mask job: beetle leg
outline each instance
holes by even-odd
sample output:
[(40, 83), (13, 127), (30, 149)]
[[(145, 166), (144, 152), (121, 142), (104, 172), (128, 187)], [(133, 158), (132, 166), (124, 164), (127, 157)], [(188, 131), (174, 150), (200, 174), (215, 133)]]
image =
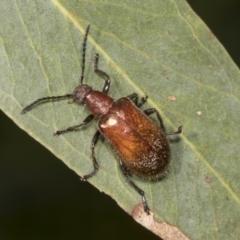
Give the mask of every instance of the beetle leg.
[(127, 174), (127, 176), (132, 177), (132, 174), (127, 167), (123, 164), (121, 160), (120, 159), (121, 162), (120, 163), (121, 169), (124, 173), (125, 177)]
[(137, 107), (140, 108), (147, 100), (148, 96), (144, 97), (143, 96), (139, 102), (138, 101), (138, 95), (137, 93), (133, 93), (127, 96), (127, 98), (128, 98), (133, 102), (134, 102)]
[(169, 132), (165, 134), (167, 135), (172, 135), (181, 134), (182, 132), (182, 130), (183, 126), (179, 126), (177, 131), (175, 132)]
[(154, 113), (156, 113), (158, 119), (160, 124), (161, 129), (165, 134), (166, 132), (166, 131), (165, 127), (163, 123), (163, 121), (159, 112), (154, 108), (149, 108), (151, 109), (144, 110), (144, 113), (149, 116), (150, 115)]
[(87, 116), (81, 124), (75, 125), (62, 130), (57, 131), (53, 134), (58, 136), (60, 135), (67, 132), (74, 131), (78, 128), (87, 124), (93, 120), (94, 116), (93, 114), (89, 114), (91, 115)]
[(102, 92), (107, 94), (109, 90), (110, 86), (110, 79), (109, 75), (102, 71), (98, 69), (98, 66), (99, 54), (96, 53), (95, 55), (94, 68), (94, 72), (101, 77), (105, 78), (105, 82), (103, 87)]
[(156, 113), (159, 121), (160, 122), (160, 126), (163, 132), (167, 135), (173, 135), (180, 134), (182, 131), (182, 126), (178, 127), (178, 130), (175, 132), (168, 132), (167, 134), (165, 127), (163, 123), (163, 121), (159, 112), (154, 108), (152, 108), (145, 110), (144, 113), (149, 116), (150, 115), (154, 113)]
[(121, 160), (119, 160), (120, 168), (122, 170), (123, 174), (124, 175), (126, 180), (138, 193), (142, 198), (143, 208), (144, 206), (144, 210), (149, 216), (149, 212), (150, 210), (147, 204), (147, 201), (146, 200), (144, 191), (139, 188), (130, 178), (129, 172), (128, 170)]
[(85, 175), (82, 177), (80, 177), (80, 180), (85, 181), (86, 181), (90, 178), (96, 174), (99, 168), (98, 162), (97, 161), (95, 157), (95, 146), (97, 143), (101, 134), (99, 130), (97, 130), (93, 137), (92, 142), (91, 148), (92, 152), (92, 157), (94, 169), (90, 174)]

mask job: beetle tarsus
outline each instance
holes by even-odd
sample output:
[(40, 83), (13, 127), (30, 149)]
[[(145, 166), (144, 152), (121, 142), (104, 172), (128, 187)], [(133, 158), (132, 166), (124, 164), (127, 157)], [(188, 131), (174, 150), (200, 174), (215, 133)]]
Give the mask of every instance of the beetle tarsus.
[(183, 126), (179, 126), (177, 131), (175, 132), (171, 132), (165, 134), (167, 135), (175, 135), (183, 133), (182, 132), (182, 130)]
[(85, 175), (82, 177), (80, 177), (80, 180), (85, 182), (86, 181), (90, 178), (94, 176), (97, 172), (99, 168), (98, 163), (96, 167), (94, 164), (94, 170), (89, 174)]
[(148, 215), (150, 214), (150, 210), (147, 204), (144, 193), (143, 192), (142, 199), (144, 210)]

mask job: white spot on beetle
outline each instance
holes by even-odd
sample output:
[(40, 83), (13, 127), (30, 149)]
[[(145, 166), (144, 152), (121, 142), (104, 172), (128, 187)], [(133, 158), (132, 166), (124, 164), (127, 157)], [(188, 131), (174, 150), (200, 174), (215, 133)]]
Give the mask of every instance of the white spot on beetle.
[(109, 126), (113, 126), (117, 124), (117, 120), (114, 118), (109, 118), (107, 122), (108, 127)]

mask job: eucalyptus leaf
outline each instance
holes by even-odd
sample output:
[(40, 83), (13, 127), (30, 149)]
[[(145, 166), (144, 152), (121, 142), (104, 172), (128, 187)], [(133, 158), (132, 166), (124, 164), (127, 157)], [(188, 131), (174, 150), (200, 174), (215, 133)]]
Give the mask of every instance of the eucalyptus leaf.
[[(97, 120), (80, 130), (57, 137), (53, 137), (53, 132), (80, 123), (90, 112), (85, 108), (76, 104), (68, 104), (67, 100), (55, 101), (40, 104), (25, 114), (20, 114), (21, 110), (36, 99), (47, 96), (56, 96), (71, 93), (78, 84), (81, 70), (81, 52), (83, 37), (87, 23), (92, 24), (87, 47), (85, 83), (102, 90), (103, 80), (93, 73), (94, 57), (96, 52), (100, 54), (99, 67), (110, 75), (112, 81), (109, 95), (116, 99), (135, 92), (142, 96), (148, 95), (148, 102), (143, 108), (156, 108), (161, 114), (168, 131), (175, 131), (179, 125), (184, 125), (184, 131), (179, 138), (170, 138), (172, 152), (171, 171), (162, 181), (152, 182), (133, 177), (135, 183), (144, 190), (155, 220), (159, 222), (163, 221), (176, 226), (190, 239), (237, 239), (240, 235), (239, 221), (240, 217), (240, 180), (239, 169), (240, 163), (239, 132), (238, 128), (240, 116), (239, 103), (240, 78), (239, 71), (219, 42), (184, 0), (160, 1), (115, 1), (111, 0), (101, 1), (53, 1), (5, 1), (0, 2), (1, 35), (0, 58), (1, 79), (0, 84), (1, 109), (23, 129), (52, 152), (68, 166), (81, 176), (93, 170), (90, 148), (92, 137), (97, 128)], [(126, 182), (119, 169), (116, 155), (107, 141), (100, 141), (96, 148), (96, 155), (100, 166), (99, 173), (89, 181), (100, 190), (113, 197), (122, 208), (130, 214), (141, 201), (140, 197)]]

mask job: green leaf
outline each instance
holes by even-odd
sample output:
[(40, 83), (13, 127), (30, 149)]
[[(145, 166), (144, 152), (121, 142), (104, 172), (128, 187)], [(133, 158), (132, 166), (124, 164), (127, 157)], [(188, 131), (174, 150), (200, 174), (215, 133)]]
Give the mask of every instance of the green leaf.
[[(149, 98), (145, 108), (154, 107), (161, 113), (168, 131), (175, 131), (179, 125), (184, 125), (184, 131), (180, 138), (171, 138), (172, 160), (170, 173), (163, 180), (156, 182), (149, 182), (133, 176), (134, 182), (145, 191), (148, 202), (156, 221), (160, 222), (164, 221), (179, 228), (188, 237), (193, 239), (237, 239), (240, 235), (239, 221), (240, 209), (239, 167), (240, 163), (239, 132), (238, 128), (240, 116), (239, 105), (240, 76), (239, 71), (226, 52), (211, 32), (184, 1), (93, 1), (4, 1), (0, 2), (0, 33), (1, 37), (0, 48), (0, 59), (1, 79), (0, 83), (1, 109), (22, 128), (61, 159), (68, 166), (81, 176), (92, 171), (92, 165), (90, 145), (92, 137), (97, 128), (97, 121), (76, 132), (54, 137), (52, 132), (80, 123), (90, 113), (87, 109), (76, 104), (69, 105), (66, 100), (45, 103), (37, 106), (24, 115), (20, 114), (21, 109), (40, 97), (55, 96), (71, 93), (78, 84), (81, 67), (81, 47), (86, 25), (91, 22), (91, 27), (87, 50), (86, 73), (85, 83), (97, 89), (102, 89), (103, 81), (93, 73), (94, 52), (100, 53), (99, 68), (105, 71), (111, 76), (112, 84), (109, 94), (116, 99), (135, 92), (142, 96), (147, 94)], [(123, 209), (129, 213), (141, 202), (141, 198), (125, 181), (118, 167), (117, 158), (107, 141), (100, 141), (96, 148), (96, 154), (100, 167), (98, 174), (89, 181), (100, 190), (112, 196)]]

